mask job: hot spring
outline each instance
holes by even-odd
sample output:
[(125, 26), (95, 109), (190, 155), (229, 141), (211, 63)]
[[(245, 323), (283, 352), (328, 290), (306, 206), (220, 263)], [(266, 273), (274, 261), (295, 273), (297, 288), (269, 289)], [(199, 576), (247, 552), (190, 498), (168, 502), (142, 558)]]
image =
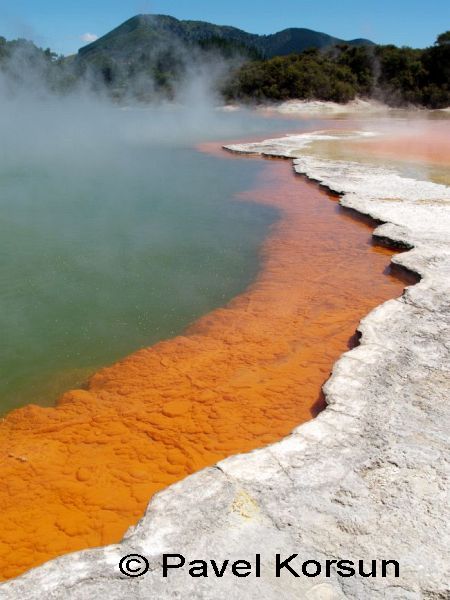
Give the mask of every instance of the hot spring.
[[(353, 122), (262, 118), (251, 112), (223, 113), (212, 110), (191, 113), (177, 109), (125, 110), (88, 102), (68, 106), (52, 102), (36, 107), (17, 102), (1, 115), (0, 185), (2, 281), (0, 292), (0, 325), (2, 330), (0, 395), (2, 412), (19, 405), (0, 423), (0, 455), (5, 485), (0, 495), (0, 526), (4, 532), (0, 554), (0, 579), (9, 578), (60, 554), (119, 541), (129, 526), (138, 521), (154, 492), (222, 458), (277, 441), (323, 408), (322, 386), (337, 358), (356, 342), (354, 335), (359, 320), (382, 301), (399, 295), (414, 278), (390, 270), (392, 250), (374, 245), (371, 222), (339, 207), (336, 198), (294, 174), (290, 163), (232, 156), (220, 150), (220, 141), (311, 130), (356, 128)], [(310, 148), (332, 156), (336, 147)], [(350, 150), (356, 158), (361, 152), (358, 146)]]
[(0, 412), (31, 402), (50, 406), (63, 391), (82, 384), (93, 372), (137, 349), (177, 334), (197, 317), (224, 303), (244, 289), (257, 272), (259, 247), (276, 215), (273, 209), (237, 201), (227, 201), (252, 182), (262, 167), (257, 163), (220, 161), (192, 149), (195, 142), (219, 136), (224, 139), (245, 131), (260, 135), (287, 126), (286, 122), (206, 112), (201, 123), (179, 110), (123, 110), (99, 106), (69, 107), (67, 116), (60, 105), (39, 105), (32, 109), (28, 105), (14, 108), (15, 114), (1, 117), (2, 147), (0, 154), (0, 254), (1, 258), (0, 325), (2, 341), (0, 349)]

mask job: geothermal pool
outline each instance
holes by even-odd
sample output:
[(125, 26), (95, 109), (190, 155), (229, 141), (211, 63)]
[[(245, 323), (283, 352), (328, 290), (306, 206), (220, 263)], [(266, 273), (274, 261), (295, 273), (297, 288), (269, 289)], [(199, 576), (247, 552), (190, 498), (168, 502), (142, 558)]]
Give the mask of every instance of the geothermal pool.
[[(60, 121), (45, 123), (36, 135), (47, 136), (48, 146), (33, 148), (33, 132), (18, 139), (0, 126), (3, 142), (0, 159), (0, 254), (1, 258), (0, 325), (2, 343), (0, 347), (0, 413), (30, 402), (51, 406), (63, 391), (82, 384), (95, 371), (137, 349), (180, 333), (193, 319), (223, 304), (245, 288), (258, 271), (258, 249), (276, 215), (273, 209), (247, 203), (226, 201), (254, 180), (261, 168), (260, 164), (221, 162), (192, 150), (192, 144), (208, 136), (207, 127), (181, 136), (170, 130), (171, 116), (163, 113), (163, 123), (170, 132), (164, 141), (162, 127), (154, 128), (154, 113), (116, 111), (110, 122), (119, 121), (118, 131), (111, 133), (90, 120), (88, 132), (82, 115), (75, 114), (76, 123), (83, 131), (82, 139)], [(255, 118), (246, 127), (261, 134), (287, 124)], [(230, 133), (242, 130), (242, 121), (232, 115), (220, 115)], [(212, 136), (219, 120), (210, 116)]]
[[(338, 356), (355, 343), (354, 333), (359, 320), (382, 301), (397, 296), (415, 279), (389, 269), (391, 250), (372, 244), (372, 223), (339, 207), (336, 200), (312, 183), (294, 175), (290, 162), (238, 157), (221, 151), (219, 143), (202, 145), (200, 152), (192, 147), (199, 136), (157, 148), (139, 138), (138, 147), (119, 150), (103, 164), (99, 157), (80, 157), (62, 172), (55, 168), (31, 181), (34, 172), (26, 171), (15, 185), (6, 183), (5, 190), (17, 190), (16, 203), (11, 202), (10, 262), (24, 270), (17, 280), (16, 300), (7, 305), (14, 316), (4, 322), (18, 353), (6, 353), (12, 374), (5, 398), (10, 405), (31, 400), (49, 404), (61, 392), (76, 386), (95, 370), (88, 384), (60, 395), (56, 408), (26, 406), (9, 414), (0, 425), (0, 453), (3, 487), (0, 491), (0, 577), (9, 578), (60, 554), (120, 540), (127, 528), (139, 519), (152, 495), (169, 484), (224, 457), (276, 441), (324, 408), (320, 390)], [(302, 121), (295, 130), (313, 129), (318, 123)], [(108, 368), (99, 368), (140, 348), (144, 348)], [(281, 123), (273, 121), (258, 127), (279, 130)]]
[(253, 179), (261, 168), (258, 164), (220, 162), (206, 155), (176, 148), (127, 150), (117, 160), (92, 170), (83, 166), (83, 173), (56, 165), (54, 173), (43, 167), (0, 174), (1, 201), (0, 252), (2, 259), (2, 284), (0, 292), (0, 325), (2, 333), (0, 395), (0, 411), (31, 402), (50, 406), (64, 390), (81, 383), (99, 368), (135, 350), (176, 334), (196, 318), (241, 292), (256, 274), (258, 248), (275, 216), (273, 210), (240, 202), (226, 202)]

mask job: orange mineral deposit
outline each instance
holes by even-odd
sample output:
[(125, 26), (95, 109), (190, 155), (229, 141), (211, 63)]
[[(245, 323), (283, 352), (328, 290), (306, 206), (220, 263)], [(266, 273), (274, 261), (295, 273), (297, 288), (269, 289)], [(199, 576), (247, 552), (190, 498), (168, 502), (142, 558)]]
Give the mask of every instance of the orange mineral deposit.
[[(371, 245), (372, 225), (344, 210), (315, 185), (293, 174), (290, 161), (266, 161), (258, 188), (242, 194), (240, 199), (277, 207), (280, 215), (261, 251), (261, 270), (253, 285), (226, 306), (202, 317), (183, 335), (138, 352), (94, 375), (85, 389), (66, 392), (54, 408), (27, 406), (10, 413), (0, 424), (1, 487), (0, 492), (0, 572), (2, 579), (13, 577), (56, 556), (75, 550), (116, 542), (141, 517), (151, 496), (166, 486), (229, 455), (250, 450), (275, 441), (288, 434), (297, 425), (311, 418), (321, 406), (321, 388), (337, 358), (347, 349), (360, 319), (379, 303), (401, 294), (405, 282), (392, 275), (388, 266), (392, 251)], [(228, 160), (245, 160), (230, 155)]]

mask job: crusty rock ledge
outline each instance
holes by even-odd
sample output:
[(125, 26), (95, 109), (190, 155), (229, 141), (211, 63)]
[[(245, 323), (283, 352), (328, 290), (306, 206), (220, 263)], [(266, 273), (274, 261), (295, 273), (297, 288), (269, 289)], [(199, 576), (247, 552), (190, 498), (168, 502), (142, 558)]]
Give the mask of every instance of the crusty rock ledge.
[[(387, 302), (370, 313), (360, 324), (361, 345), (341, 356), (324, 388), (328, 406), (316, 419), (303, 425), (279, 443), (245, 455), (231, 457), (172, 486), (155, 496), (140, 524), (131, 529), (121, 544), (62, 557), (0, 587), (0, 599), (122, 599), (127, 598), (288, 599), (439, 599), (450, 598), (449, 473), (450, 304), (450, 189), (441, 185), (404, 178), (390, 170), (305, 157), (294, 160), (295, 170), (342, 194), (341, 204), (385, 222), (375, 230), (375, 235), (414, 249), (394, 257), (394, 262), (420, 274), (421, 283), (407, 289), (401, 298)], [(296, 552), (302, 560), (314, 559), (324, 564), (327, 559), (391, 559), (400, 562), (400, 577), (374, 578), (327, 576), (293, 578), (288, 572), (276, 579), (272, 563), (277, 552), (286, 557)], [(180, 569), (163, 580), (160, 566), (162, 553), (181, 553), (189, 559), (251, 559), (256, 552), (262, 555), (261, 577), (237, 578), (229, 574), (218, 580), (214, 577), (193, 579)], [(295, 158), (305, 141), (300, 135), (256, 144), (233, 146), (229, 150)], [(117, 570), (120, 558), (129, 553), (143, 553), (150, 561), (150, 572), (142, 578), (128, 579)]]

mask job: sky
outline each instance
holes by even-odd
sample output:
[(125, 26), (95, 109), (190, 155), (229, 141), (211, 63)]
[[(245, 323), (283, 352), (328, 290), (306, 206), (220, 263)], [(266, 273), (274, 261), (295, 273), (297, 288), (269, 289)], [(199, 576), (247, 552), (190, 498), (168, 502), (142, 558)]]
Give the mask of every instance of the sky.
[(219, 0), (0, 0), (0, 34), (8, 39), (23, 37), (32, 40), (40, 46), (50, 48), (60, 54), (73, 54), (80, 47), (106, 33), (134, 15), (142, 13), (168, 14), (181, 19), (203, 20), (224, 25), (232, 25), (253, 33), (268, 34), (290, 27), (303, 27), (320, 31), (345, 39), (364, 37), (379, 43), (391, 43), (416, 47), (425, 47), (433, 44), (438, 34), (450, 29), (450, 2), (445, 0)]

